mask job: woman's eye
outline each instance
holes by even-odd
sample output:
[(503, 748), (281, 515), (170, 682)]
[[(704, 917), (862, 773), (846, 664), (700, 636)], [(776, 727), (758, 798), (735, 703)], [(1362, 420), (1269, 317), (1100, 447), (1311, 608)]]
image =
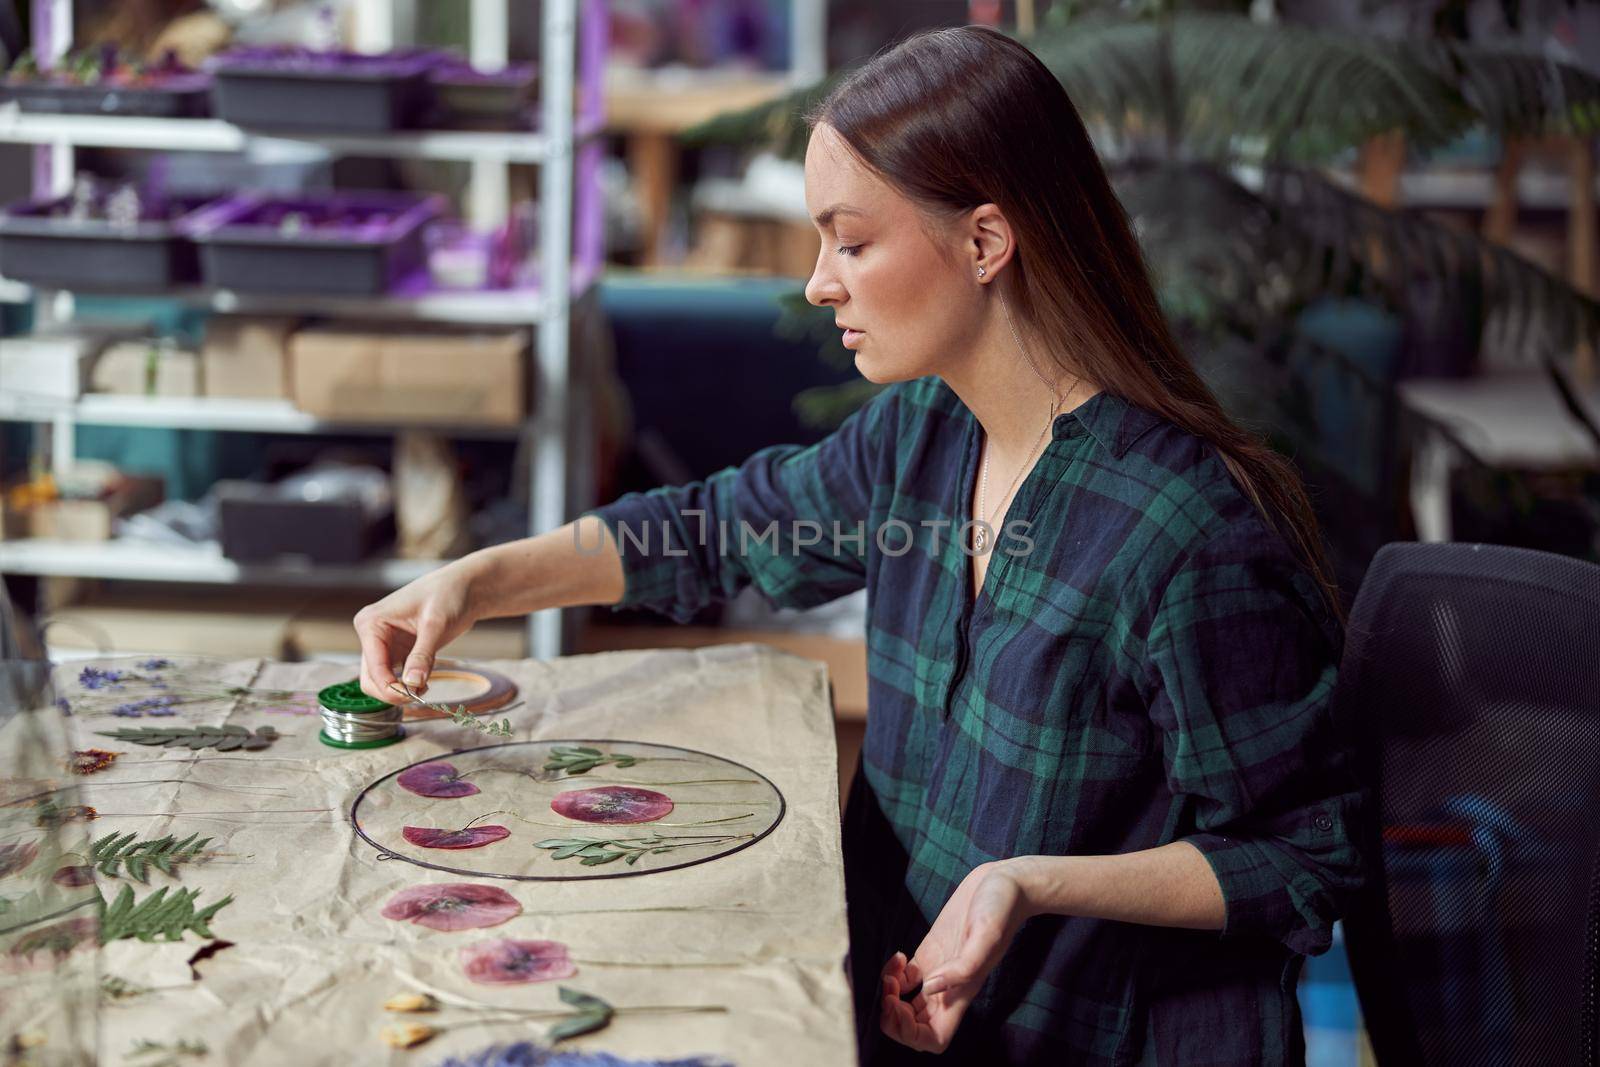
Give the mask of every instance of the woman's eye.
[(841, 255), (856, 256), (862, 246), (860, 245), (850, 246), (842, 245), (837, 248), (837, 253)]

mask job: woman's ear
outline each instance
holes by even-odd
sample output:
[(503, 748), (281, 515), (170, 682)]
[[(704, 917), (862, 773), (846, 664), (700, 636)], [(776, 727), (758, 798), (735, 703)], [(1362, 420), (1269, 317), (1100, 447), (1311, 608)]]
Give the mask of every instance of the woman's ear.
[[(985, 203), (972, 210), (967, 218), (964, 242), (971, 259), (970, 267), (975, 277), (983, 281), (993, 280), (1011, 259), (1016, 247), (1011, 227), (999, 208), (992, 203)], [(982, 274), (977, 273), (982, 267)]]

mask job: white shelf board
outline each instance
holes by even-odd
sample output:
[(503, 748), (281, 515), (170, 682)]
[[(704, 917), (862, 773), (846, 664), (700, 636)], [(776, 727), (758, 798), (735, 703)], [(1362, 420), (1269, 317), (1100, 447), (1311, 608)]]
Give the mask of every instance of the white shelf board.
[[(245, 129), (216, 118), (150, 118), (123, 116), (34, 114), (21, 111), (15, 104), (0, 105), (0, 142), (184, 151), (242, 152), (253, 138), (303, 141), (321, 145), (337, 155), (518, 163), (539, 163), (570, 151), (571, 146), (553, 145), (547, 137), (535, 131), (405, 130), (379, 135), (355, 135)], [(592, 118), (576, 118), (574, 136), (579, 143), (600, 134), (602, 124)]]
[(196, 548), (128, 541), (74, 542), (42, 539), (0, 540), (0, 573), (212, 584), (250, 584), (312, 587), (397, 588), (443, 565), (447, 561), (387, 559), (349, 565), (276, 563), (270, 564), (242, 564), (222, 556), (218, 545)]
[[(316, 315), (363, 319), (389, 319), (481, 325), (524, 326), (538, 324), (550, 311), (550, 303), (542, 289), (528, 287), (502, 290), (425, 292), (415, 296), (344, 297), (309, 294), (251, 294), (189, 286), (158, 291), (138, 292), (81, 291), (86, 296), (140, 299), (171, 299), (221, 312), (305, 316)], [(581, 300), (599, 277), (599, 269), (574, 265), (571, 275), (571, 301)], [(25, 302), (31, 295), (30, 285), (0, 278), (0, 297)]]
[(217, 397), (155, 397), (101, 394), (89, 394), (72, 403), (0, 397), (0, 421), (45, 422), (66, 414), (77, 424), (296, 434), (336, 433), (382, 435), (405, 429), (437, 430), (461, 438), (508, 438), (516, 436), (521, 427), (419, 423), (332, 421), (297, 410), (290, 401)]

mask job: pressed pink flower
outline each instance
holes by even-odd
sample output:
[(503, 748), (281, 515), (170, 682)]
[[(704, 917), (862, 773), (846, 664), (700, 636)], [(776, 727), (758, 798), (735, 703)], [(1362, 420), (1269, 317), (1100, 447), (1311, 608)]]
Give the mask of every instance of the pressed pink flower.
[(397, 781), (402, 788), (419, 795), (434, 798), (456, 798), (474, 795), (481, 791), (475, 784), (463, 780), (453, 765), (447, 762), (430, 762), (411, 767), (399, 774)]
[(513, 984), (538, 982), (571, 977), (577, 969), (569, 954), (567, 946), (560, 942), (541, 940), (497, 939), (463, 947), (459, 954), (466, 978), (482, 984)]
[(384, 917), (445, 931), (496, 926), (520, 914), (523, 909), (515, 899), (498, 887), (465, 883), (414, 886), (397, 892), (381, 910)]
[(672, 812), (674, 805), (669, 797), (657, 791), (625, 786), (607, 786), (588, 789), (562, 792), (552, 800), (551, 807), (557, 813), (571, 819), (595, 823), (628, 824), (656, 821)]
[(484, 825), (452, 830), (448, 830), (411, 826), (403, 826), (402, 833), (406, 841), (424, 848), (445, 849), (468, 849), (481, 847), (504, 839), (511, 835), (509, 829), (500, 825)]
[(93, 867), (86, 865), (72, 865), (58, 868), (52, 876), (52, 882), (60, 886), (71, 888), (81, 887), (93, 883)]
[(32, 863), (38, 854), (38, 845), (29, 841), (22, 844), (0, 845), (0, 878), (5, 876), (22, 871)]

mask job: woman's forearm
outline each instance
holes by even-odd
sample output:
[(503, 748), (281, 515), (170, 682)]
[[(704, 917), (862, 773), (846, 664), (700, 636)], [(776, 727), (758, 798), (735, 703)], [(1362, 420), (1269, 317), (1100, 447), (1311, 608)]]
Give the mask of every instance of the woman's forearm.
[(1222, 890), (1208, 861), (1196, 847), (1182, 840), (1155, 848), (1113, 856), (1026, 856), (1003, 861), (1022, 887), (1028, 913), (1073, 915), (1153, 925), (1215, 930), (1224, 928), (1225, 904)]
[(549, 608), (616, 604), (626, 591), (621, 558), (614, 538), (599, 517), (587, 514), (576, 521), (538, 535), (474, 552), (453, 563), (468, 581), (468, 609), (474, 620), (515, 616)]

